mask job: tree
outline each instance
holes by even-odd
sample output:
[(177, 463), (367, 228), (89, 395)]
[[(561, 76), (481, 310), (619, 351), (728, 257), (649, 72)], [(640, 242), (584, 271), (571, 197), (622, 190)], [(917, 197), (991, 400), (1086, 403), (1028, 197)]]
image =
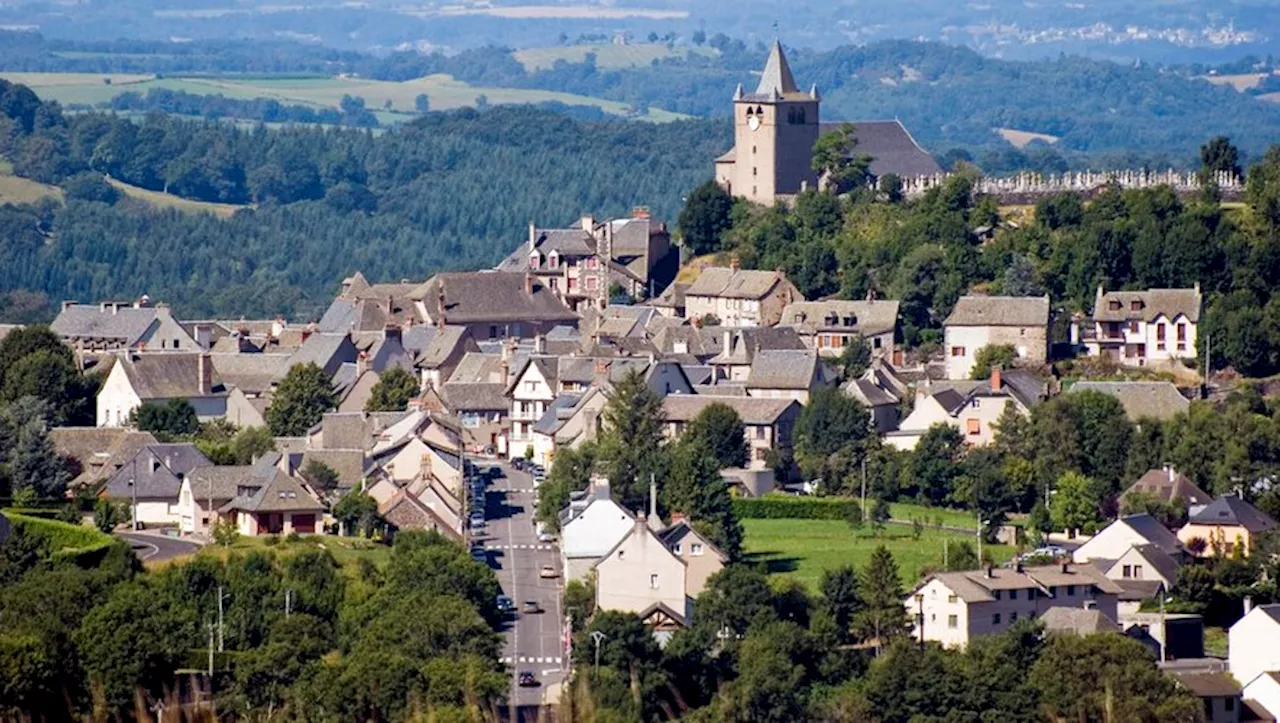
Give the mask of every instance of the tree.
[(731, 467), (745, 467), (749, 460), (749, 452), (742, 420), (736, 411), (726, 404), (717, 402), (707, 405), (686, 427), (683, 434), (682, 442), (705, 449), (718, 464), (720, 468)]
[(1012, 367), (1018, 356), (1016, 348), (1011, 345), (987, 345), (978, 350), (971, 373), (970, 378), (976, 380), (982, 380), (987, 379), (991, 376), (993, 368), (1007, 369)]
[(1201, 162), (1200, 179), (1202, 183), (1211, 183), (1218, 172), (1226, 172), (1237, 178), (1241, 178), (1243, 174), (1239, 162), (1239, 151), (1226, 136), (1217, 136), (1201, 146), (1199, 154)]
[(874, 551), (870, 560), (859, 577), (859, 590), (864, 606), (855, 616), (855, 624), (864, 640), (873, 640), (879, 649), (895, 638), (905, 635), (909, 628), (909, 619), (903, 604), (905, 597), (897, 564), (889, 550), (882, 545)]
[(683, 243), (693, 254), (700, 255), (713, 252), (721, 248), (721, 236), (732, 227), (730, 216), (733, 205), (733, 198), (713, 179), (700, 184), (689, 193), (678, 218), (678, 225)]
[(731, 560), (739, 557), (743, 532), (734, 512), (728, 485), (720, 473), (721, 465), (699, 439), (681, 443), (674, 453), (670, 471), (663, 486), (663, 496), (669, 509), (684, 513), (698, 531), (705, 535)]
[(856, 153), (857, 140), (854, 125), (845, 122), (835, 131), (821, 135), (813, 145), (812, 154), (812, 168), (825, 182), (829, 191), (836, 194), (843, 194), (857, 187), (866, 185), (870, 179), (870, 157), (864, 154), (860, 155)]
[(853, 621), (863, 606), (858, 587), (859, 583), (856, 570), (850, 565), (845, 565), (824, 571), (819, 584), (821, 595), (818, 606), (830, 615), (835, 624), (842, 643), (848, 643), (851, 637)]
[(836, 388), (824, 388), (813, 393), (808, 404), (801, 411), (794, 433), (796, 459), (803, 473), (810, 479), (817, 477), (832, 487), (838, 487), (851, 472), (854, 464), (865, 455), (867, 442), (871, 436), (870, 415), (862, 405)]
[(215, 523), (212, 535), (213, 542), (221, 547), (228, 548), (236, 543), (239, 537), (239, 531), (234, 520), (229, 518), (225, 519), (219, 518)]
[(850, 340), (841, 351), (838, 361), (843, 379), (847, 380), (859, 378), (871, 365), (871, 348), (864, 338), (859, 335)]
[(119, 191), (108, 183), (100, 173), (86, 171), (72, 175), (60, 183), (66, 199), (113, 204), (118, 200), (120, 195)]
[(266, 411), (266, 420), (272, 434), (279, 437), (300, 436), (320, 422), (324, 413), (337, 407), (337, 398), (332, 388), (330, 378), (313, 361), (306, 364), (295, 364), (288, 372), (277, 388), (271, 404)]
[(378, 503), (371, 497), (358, 489), (353, 489), (334, 506), (333, 513), (334, 517), (343, 525), (344, 529), (359, 536), (371, 537), (379, 520), (378, 513)]
[(765, 723), (789, 723), (806, 719), (804, 692), (808, 687), (811, 668), (816, 658), (813, 641), (806, 630), (789, 621), (776, 621), (748, 634), (743, 641), (738, 661), (738, 678), (722, 687), (716, 706), (722, 721), (749, 721)]
[(695, 45), (700, 47), (706, 43), (707, 39), (706, 32), (700, 29), (693, 32), (691, 40)]
[(141, 431), (151, 432), (161, 441), (170, 441), (181, 436), (194, 434), (199, 430), (200, 424), (194, 407), (185, 399), (172, 399), (164, 402), (146, 402), (134, 409), (130, 416), (130, 423)]
[(1055, 529), (1068, 531), (1085, 530), (1100, 521), (1101, 492), (1097, 483), (1092, 479), (1077, 472), (1067, 472), (1058, 478), (1049, 508), (1051, 518)]
[(428, 96), (425, 93), (416, 95), (414, 103), (415, 109), (419, 114), (425, 114), (429, 112), (430, 108), (430, 104)]
[(962, 472), (961, 462), (965, 449), (963, 436), (954, 426), (944, 423), (936, 423), (925, 432), (909, 455), (901, 471), (903, 491), (913, 493), (919, 501), (937, 506), (944, 505), (953, 498)]
[(109, 534), (120, 524), (130, 518), (125, 514), (118, 503), (102, 496), (94, 505), (94, 517), (93, 521), (96, 528), (102, 532)]
[(605, 428), (600, 439), (600, 457), (603, 461), (614, 492), (623, 506), (633, 509), (644, 506), (650, 476), (657, 477), (664, 460), (661, 448), (664, 437), (664, 414), (661, 400), (648, 386), (643, 376), (634, 369), (630, 369), (614, 386), (602, 413)]
[(328, 492), (336, 489), (340, 482), (339, 474), (330, 466), (316, 459), (309, 459), (302, 467), (300, 471), (301, 476), (316, 490), (320, 492)]
[(374, 386), (365, 407), (365, 412), (389, 412), (404, 411), (411, 400), (417, 396), (420, 390), (418, 380), (411, 372), (394, 365), (383, 372)]
[(22, 493), (35, 499), (62, 500), (71, 476), (48, 436), (45, 419), (41, 411), (48, 407), (30, 397), (25, 397), (6, 408), (4, 422), (13, 445), (8, 451), (8, 473), (10, 485), (15, 497)]
[(231, 450), (234, 460), (234, 464), (247, 465), (252, 463), (265, 454), (275, 450), (275, 441), (272, 435), (272, 431), (266, 427), (247, 427), (238, 431), (231, 441)]

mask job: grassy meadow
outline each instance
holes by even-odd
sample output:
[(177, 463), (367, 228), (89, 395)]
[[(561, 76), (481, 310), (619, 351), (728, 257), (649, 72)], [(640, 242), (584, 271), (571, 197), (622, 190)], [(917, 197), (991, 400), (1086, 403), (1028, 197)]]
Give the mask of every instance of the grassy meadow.
[[(974, 545), (975, 536), (926, 528), (916, 540), (909, 526), (891, 524), (877, 537), (870, 528), (855, 532), (845, 521), (804, 519), (746, 519), (741, 521), (745, 532), (744, 549), (751, 560), (765, 564), (771, 574), (791, 576), (816, 593), (823, 571), (848, 564), (860, 569), (867, 564), (873, 551), (881, 545), (887, 547), (897, 561), (904, 586), (911, 587), (917, 582), (923, 567), (941, 567), (945, 545), (966, 541)], [(983, 545), (998, 564), (1013, 557), (1015, 550), (1007, 545)]]

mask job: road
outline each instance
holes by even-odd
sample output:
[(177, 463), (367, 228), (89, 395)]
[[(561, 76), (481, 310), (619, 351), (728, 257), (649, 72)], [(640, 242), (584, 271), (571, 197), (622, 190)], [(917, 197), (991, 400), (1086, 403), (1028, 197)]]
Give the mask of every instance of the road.
[(116, 535), (128, 542), (140, 560), (146, 562), (157, 562), (194, 554), (200, 549), (201, 545), (190, 540), (165, 536), (160, 534), (143, 532), (121, 532)]
[[(512, 691), (517, 705), (530, 706), (542, 703), (544, 693), (551, 689), (558, 689), (565, 675), (563, 640), (562, 580), (558, 577), (551, 579), (540, 578), (541, 567), (550, 564), (558, 573), (562, 566), (555, 545), (538, 542), (535, 527), (536, 498), (531, 476), (502, 463), (504, 476), (493, 481), (488, 489), (486, 535), (483, 541), (488, 551), (490, 564), (495, 566), (503, 592), (515, 602), (518, 612), (505, 632), (503, 659), (512, 672)], [(522, 671), (532, 671), (540, 683), (537, 687), (518, 687), (515, 676)], [(520, 610), (526, 601), (537, 601), (543, 613), (525, 613)]]

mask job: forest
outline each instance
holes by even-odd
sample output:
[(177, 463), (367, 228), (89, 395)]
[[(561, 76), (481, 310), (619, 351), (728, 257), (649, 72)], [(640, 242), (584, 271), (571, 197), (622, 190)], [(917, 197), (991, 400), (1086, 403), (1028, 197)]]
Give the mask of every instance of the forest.
[[(683, 192), (705, 178), (707, 162), (728, 144), (728, 126), (706, 121), (653, 125), (621, 121), (579, 122), (552, 111), (514, 106), (433, 114), (387, 133), (302, 127), (275, 131), (177, 119), (153, 112), (139, 122), (100, 113), (65, 114), (21, 86), (0, 84), (4, 140), (0, 149), (20, 176), (70, 186), (66, 203), (1, 207), (0, 290), (42, 293), (49, 299), (136, 298), (144, 293), (172, 304), (185, 317), (287, 314), (315, 319), (342, 278), (359, 269), (375, 279), (423, 278), (440, 269), (477, 269), (497, 262), (524, 239), (528, 223), (565, 224), (585, 213), (626, 215), (637, 205), (648, 205), (656, 218), (673, 218)], [(203, 201), (252, 204), (228, 219), (150, 207), (109, 192), (103, 174), (139, 187)]]

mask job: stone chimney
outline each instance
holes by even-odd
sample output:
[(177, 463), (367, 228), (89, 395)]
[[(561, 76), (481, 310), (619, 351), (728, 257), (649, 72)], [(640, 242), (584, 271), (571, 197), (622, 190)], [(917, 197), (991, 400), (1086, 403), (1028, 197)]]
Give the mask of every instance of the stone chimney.
[(530, 252), (536, 251), (537, 231), (534, 221), (530, 221), (528, 225), (528, 248)]
[(134, 308), (149, 308), (151, 305), (151, 300), (148, 294), (144, 294), (133, 304)]
[(1000, 391), (1002, 387), (1002, 381), (1001, 370), (999, 366), (994, 366), (991, 368), (990, 387), (992, 392)]
[(740, 271), (740, 260), (737, 254), (733, 254), (730, 259), (730, 269), (735, 272)]
[(734, 338), (734, 333), (732, 329), (727, 328), (722, 331), (722, 353), (727, 357), (732, 354)]
[(202, 353), (197, 356), (197, 371), (199, 392), (203, 397), (212, 394), (212, 365), (211, 360), (207, 353)]
[(358, 377), (365, 373), (369, 368), (369, 355), (367, 351), (362, 351), (357, 355), (356, 366), (356, 376)]
[(526, 270), (524, 277), (524, 293), (528, 295), (533, 295), (534, 291), (534, 276)]
[(271, 332), (271, 336), (278, 339), (282, 334), (286, 326), (286, 322), (283, 316), (278, 316), (272, 321)]
[(1254, 606), (1254, 604), (1252, 596), (1246, 595), (1243, 599), (1243, 614), (1247, 616), (1252, 610)]
[(171, 318), (171, 310), (168, 304), (160, 303), (154, 306), (157, 318), (166, 319)]
[(442, 327), (447, 324), (446, 311), (446, 298), (443, 283), (440, 284), (437, 300), (437, 317), (436, 322), (438, 327)]
[(607, 361), (601, 358), (597, 358), (593, 360), (593, 368), (592, 372), (593, 380), (593, 384), (597, 386), (603, 386), (608, 380), (609, 367)]
[(534, 352), (539, 355), (546, 354), (546, 337), (542, 334), (536, 334), (534, 341)]
[(601, 475), (593, 475), (590, 479), (590, 484), (591, 496), (595, 499), (603, 500), (610, 499), (610, 483), (608, 477)]
[(674, 525), (684, 521), (685, 519), (685, 514), (678, 512), (672, 512), (670, 516), (671, 524)]
[(594, 230), (595, 224), (593, 216), (588, 214), (582, 216), (580, 222), (582, 230), (590, 233)]
[(1163, 468), (1167, 475), (1168, 482), (1174, 482), (1176, 475), (1174, 468), (1168, 464), (1164, 464)]
[(304, 328), (300, 335), (302, 343), (304, 343), (316, 332), (317, 326), (316, 322), (311, 322)]

